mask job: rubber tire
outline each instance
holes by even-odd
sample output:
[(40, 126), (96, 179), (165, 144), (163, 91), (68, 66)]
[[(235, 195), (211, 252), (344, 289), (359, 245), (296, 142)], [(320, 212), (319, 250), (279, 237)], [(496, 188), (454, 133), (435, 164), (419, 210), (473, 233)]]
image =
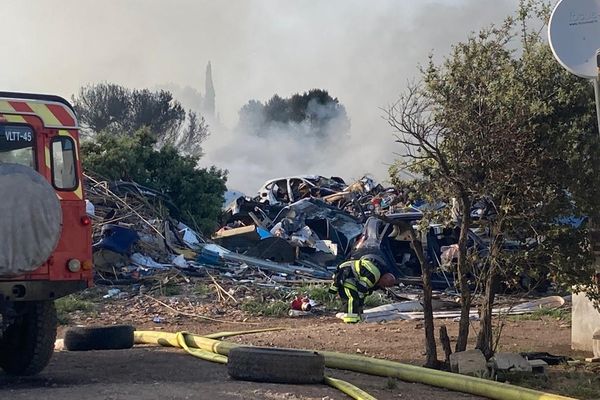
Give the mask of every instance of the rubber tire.
[(0, 341), (0, 366), (7, 374), (24, 376), (37, 374), (43, 370), (48, 364), (54, 351), (54, 345), (56, 338), (57, 318), (55, 305), (53, 301), (37, 301), (33, 302), (16, 303), (15, 308), (21, 315), (4, 332)]
[(228, 373), (233, 379), (262, 382), (298, 384), (314, 384), (323, 382), (325, 364), (323, 355), (316, 352), (271, 348), (247, 347), (238, 347), (230, 350), (227, 363)]
[(64, 339), (64, 345), (67, 350), (72, 351), (107, 350), (128, 349), (133, 347), (134, 343), (134, 327), (129, 325), (112, 325), (114, 326), (96, 327), (76, 327), (70, 328), (66, 331)]
[(38, 269), (40, 265), (44, 264), (53, 253), (57, 246), (60, 239), (63, 226), (63, 215), (60, 201), (53, 186), (39, 173), (30, 167), (18, 164), (0, 163), (0, 186), (2, 190), (2, 201), (0, 205), (0, 239), (0, 276), (18, 276)]

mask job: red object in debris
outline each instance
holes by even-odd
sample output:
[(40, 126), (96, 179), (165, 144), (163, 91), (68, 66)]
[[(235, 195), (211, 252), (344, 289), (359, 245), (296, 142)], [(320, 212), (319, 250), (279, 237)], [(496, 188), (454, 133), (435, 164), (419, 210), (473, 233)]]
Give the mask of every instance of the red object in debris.
[(381, 202), (381, 198), (377, 197), (376, 197), (372, 199), (371, 203), (375, 206), (380, 206)]
[(291, 308), (292, 310), (305, 311), (310, 311), (311, 309), (310, 300), (306, 297), (297, 297), (297, 298), (293, 300), (291, 304)]

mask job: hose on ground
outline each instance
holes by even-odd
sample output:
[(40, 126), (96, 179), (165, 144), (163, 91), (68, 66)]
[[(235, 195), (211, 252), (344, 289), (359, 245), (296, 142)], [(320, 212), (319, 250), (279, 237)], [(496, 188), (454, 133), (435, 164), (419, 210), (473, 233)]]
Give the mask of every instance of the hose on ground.
[[(189, 354), (202, 360), (224, 364), (228, 362), (228, 357), (223, 355), (217, 354), (209, 351), (196, 348), (192, 348), (188, 346), (186, 339), (190, 334), (186, 332), (179, 332), (175, 334), (175, 339), (177, 342), (177, 347), (181, 348)], [(324, 382), (330, 386), (346, 394), (356, 400), (377, 400), (373, 396), (348, 382), (330, 377), (325, 377)], [(210, 335), (215, 337), (232, 336), (254, 333), (273, 331), (273, 329), (267, 330), (260, 330), (233, 332), (227, 332), (227, 335), (216, 334)]]
[(279, 331), (285, 330), (288, 328), (278, 327), (268, 328), (250, 330), (238, 331), (231, 331), (219, 332), (206, 335), (203, 335), (204, 337), (212, 339), (217, 339), (235, 336), (251, 334), (260, 333)]
[[(362, 356), (326, 351), (317, 351), (325, 357), (325, 365), (330, 368), (347, 370), (379, 376), (396, 378), (404, 381), (419, 383), (498, 400), (577, 400), (568, 397), (534, 390), (479, 378), (430, 369), (401, 363)], [(191, 348), (196, 348), (226, 356), (230, 349), (241, 345), (225, 341), (220, 341), (192, 334), (185, 336), (185, 342)], [(179, 347), (176, 334), (163, 332), (141, 331), (135, 331), (134, 336), (136, 343), (155, 344), (166, 346)]]
[(193, 356), (207, 361), (225, 364), (227, 363), (228, 357), (208, 351), (196, 348), (191, 348), (187, 345), (186, 341), (186, 337), (187, 333), (183, 332), (179, 332), (176, 334), (176, 338), (178, 345), (177, 347), (180, 347), (189, 354)]
[(377, 399), (361, 389), (345, 381), (338, 379), (325, 376), (325, 383), (332, 387), (337, 389), (341, 391), (356, 400), (377, 400)]

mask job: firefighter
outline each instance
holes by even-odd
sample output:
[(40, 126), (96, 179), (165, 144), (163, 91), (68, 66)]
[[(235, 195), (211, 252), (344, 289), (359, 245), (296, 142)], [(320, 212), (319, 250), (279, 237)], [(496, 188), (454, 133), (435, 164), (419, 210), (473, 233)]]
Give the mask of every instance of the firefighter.
[(330, 289), (330, 293), (337, 293), (344, 301), (346, 312), (342, 319), (346, 323), (355, 323), (360, 322), (365, 297), (370, 294), (376, 289), (394, 286), (396, 281), (395, 276), (387, 271), (383, 259), (375, 255), (365, 255), (358, 259), (353, 259), (345, 262), (339, 265), (333, 278), (334, 281)]

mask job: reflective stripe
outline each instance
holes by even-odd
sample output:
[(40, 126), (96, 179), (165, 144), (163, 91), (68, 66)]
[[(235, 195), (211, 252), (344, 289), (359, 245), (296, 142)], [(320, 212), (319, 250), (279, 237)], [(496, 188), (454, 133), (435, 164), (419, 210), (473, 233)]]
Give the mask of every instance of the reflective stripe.
[(353, 314), (353, 297), (351, 292), (348, 288), (344, 287), (344, 291), (346, 295), (348, 298), (348, 304), (347, 313), (349, 314)]
[(353, 264), (353, 267), (356, 275), (360, 276), (360, 269), (361, 265), (360, 264), (360, 260), (355, 260)]
[[(374, 287), (378, 281), (380, 277), (380, 273), (379, 269), (375, 265), (375, 264), (367, 260), (355, 260), (352, 266), (352, 270), (355, 276), (359, 281), (363, 282), (367, 289)], [(373, 280), (369, 279), (362, 271), (361, 273), (361, 268), (365, 269), (373, 276)]]
[(343, 322), (348, 323), (356, 323), (361, 321), (360, 317), (358, 314), (354, 314), (348, 313), (342, 318)]
[(48, 146), (45, 146), (45, 163), (47, 168), (50, 169), (50, 159), (51, 161), (50, 151)]
[(34, 113), (40, 117), (44, 123), (45, 126), (61, 126), (63, 125), (49, 109), (46, 104), (37, 102), (27, 102), (28, 106), (32, 109)]
[(0, 100), (0, 114), (7, 113), (16, 113), (23, 116), (36, 116), (41, 119), (45, 127), (50, 128), (70, 128), (77, 129), (76, 117), (71, 109), (64, 104), (59, 102), (47, 100), (21, 99), (4, 98)]
[(6, 100), (0, 100), (0, 113), (14, 113), (15, 111), (14, 107)]
[(26, 123), (26, 122), (23, 116), (14, 114), (6, 114), (2, 117), (7, 121), (5, 122), (14, 123)]
[(362, 266), (366, 268), (368, 271), (372, 273), (375, 278), (375, 283), (374, 281), (373, 285), (376, 284), (379, 279), (381, 275), (380, 271), (374, 263), (368, 260), (362, 260), (361, 262)]
[(366, 288), (369, 289), (375, 284), (370, 281), (370, 280), (361, 273), (361, 261), (359, 260), (355, 260), (353, 264), (353, 272), (356, 279), (364, 283)]

